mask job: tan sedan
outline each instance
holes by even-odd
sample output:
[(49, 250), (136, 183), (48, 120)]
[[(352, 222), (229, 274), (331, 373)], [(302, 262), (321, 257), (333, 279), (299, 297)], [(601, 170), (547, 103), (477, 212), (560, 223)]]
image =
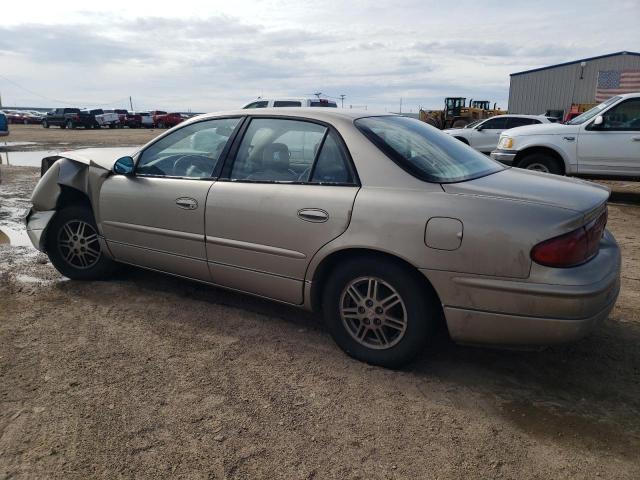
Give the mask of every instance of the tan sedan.
[(397, 368), (416, 357), (442, 323), (456, 342), (517, 346), (543, 345), (578, 339), (609, 314), (619, 293), (620, 253), (613, 236), (605, 230), (608, 189), (590, 183), (503, 166), (423, 122), (399, 116), (358, 114), (332, 109), (284, 109), (280, 108), (201, 115), (167, 132), (128, 157), (111, 150), (89, 150), (65, 153), (42, 161), (48, 169), (34, 191), (26, 228), (35, 246), (47, 254), (58, 271), (73, 279), (93, 280), (107, 277), (118, 263), (132, 264), (322, 312), (334, 340), (351, 356), (375, 364)]

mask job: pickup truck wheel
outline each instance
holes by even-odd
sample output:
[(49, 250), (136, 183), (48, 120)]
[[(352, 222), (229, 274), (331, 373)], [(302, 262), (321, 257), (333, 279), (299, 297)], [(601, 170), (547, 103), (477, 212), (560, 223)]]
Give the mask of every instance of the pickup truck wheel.
[(71, 120), (67, 120), (65, 126), (67, 127), (65, 128), (74, 129), (75, 127), (75, 126)]
[(349, 355), (364, 362), (389, 368), (399, 368), (412, 360), (425, 348), (435, 329), (440, 314), (437, 299), (426, 289), (415, 273), (396, 263), (385, 259), (360, 259), (344, 262), (331, 275), (323, 291), (322, 305), (325, 321), (329, 331), (336, 343)]
[(159, 124), (158, 122), (157, 128), (162, 129), (166, 128), (165, 127), (165, 124), (161, 122)]
[(43, 120), (42, 123), (43, 128), (48, 128), (50, 127), (48, 122), (45, 120)]
[(548, 155), (541, 153), (534, 153), (523, 158), (517, 165), (520, 168), (552, 174), (562, 175), (562, 169), (558, 161), (554, 158)]
[(98, 237), (98, 230), (91, 210), (84, 206), (70, 206), (58, 211), (47, 228), (46, 249), (47, 255), (54, 266), (59, 272), (70, 279), (79, 280), (96, 280), (106, 278), (115, 271), (116, 264), (110, 259), (103, 255)]

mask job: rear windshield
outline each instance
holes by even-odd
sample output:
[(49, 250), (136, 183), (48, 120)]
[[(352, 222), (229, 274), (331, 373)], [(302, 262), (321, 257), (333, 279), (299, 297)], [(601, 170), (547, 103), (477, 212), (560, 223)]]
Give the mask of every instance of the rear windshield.
[(468, 180), (488, 175), (503, 170), (503, 166), (454, 138), (421, 121), (411, 118), (396, 116), (365, 117), (355, 121), (356, 127), (392, 160), (405, 170), (418, 178), (429, 182), (450, 183)]
[(309, 103), (311, 107), (324, 107), (337, 108), (337, 106), (336, 102), (325, 100), (313, 100)]

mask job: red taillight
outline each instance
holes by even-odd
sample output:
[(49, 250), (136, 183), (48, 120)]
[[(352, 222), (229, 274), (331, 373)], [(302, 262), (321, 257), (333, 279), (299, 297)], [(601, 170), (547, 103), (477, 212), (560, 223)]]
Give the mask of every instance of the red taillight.
[(552, 267), (563, 268), (575, 266), (586, 262), (592, 258), (598, 253), (599, 243), (604, 233), (607, 219), (607, 212), (605, 211), (600, 216), (583, 227), (563, 235), (541, 242), (534, 247), (531, 252), (531, 259), (539, 264)]

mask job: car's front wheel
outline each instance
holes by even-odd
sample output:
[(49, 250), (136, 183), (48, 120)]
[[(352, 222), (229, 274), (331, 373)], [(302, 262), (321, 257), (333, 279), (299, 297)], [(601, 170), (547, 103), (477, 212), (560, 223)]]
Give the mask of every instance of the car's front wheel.
[(563, 174), (562, 168), (559, 162), (551, 156), (541, 153), (533, 153), (525, 157), (518, 163), (518, 167), (530, 170), (561, 175)]
[(74, 280), (94, 280), (103, 279), (112, 274), (115, 268), (115, 263), (103, 254), (98, 237), (98, 230), (92, 212), (88, 207), (80, 206), (72, 206), (64, 208), (57, 212), (47, 229), (47, 240), (46, 251), (54, 267), (63, 275)]
[(327, 283), (323, 293), (323, 310), (326, 324), (336, 343), (349, 355), (365, 362), (390, 368), (399, 368), (414, 359), (426, 346), (434, 331), (440, 317), (439, 305), (435, 296), (420, 278), (418, 273), (393, 261), (379, 258), (365, 259), (361, 258), (345, 262), (334, 271)]

